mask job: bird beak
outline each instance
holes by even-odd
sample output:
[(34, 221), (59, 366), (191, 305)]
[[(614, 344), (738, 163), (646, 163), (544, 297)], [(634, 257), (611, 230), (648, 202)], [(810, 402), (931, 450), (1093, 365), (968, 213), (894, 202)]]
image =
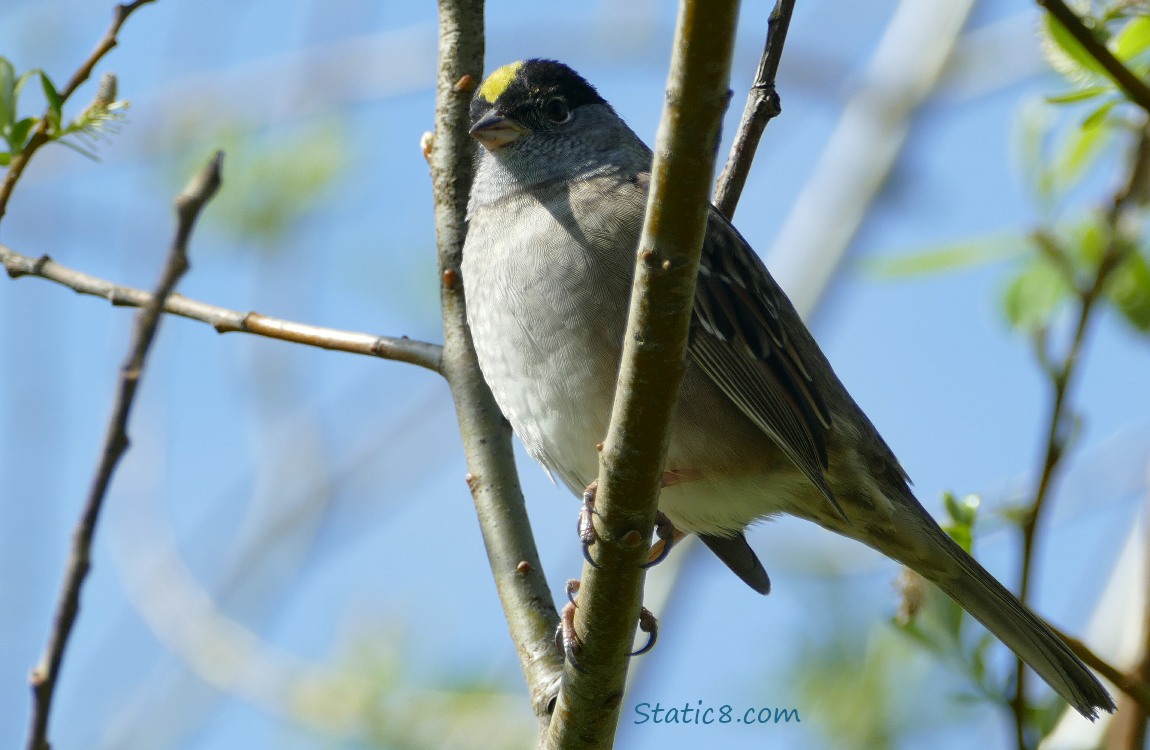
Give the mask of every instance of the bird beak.
[(485, 148), (489, 151), (494, 151), (518, 139), (527, 129), (511, 120), (498, 110), (494, 109), (485, 115), (471, 127), (469, 134), (473, 137)]

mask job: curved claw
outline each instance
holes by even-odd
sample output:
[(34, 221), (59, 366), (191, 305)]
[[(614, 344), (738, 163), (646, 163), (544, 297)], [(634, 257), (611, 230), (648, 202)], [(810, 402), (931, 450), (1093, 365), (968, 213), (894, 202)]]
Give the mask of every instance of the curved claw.
[(644, 569), (650, 568), (662, 562), (669, 556), (673, 543), (669, 541), (660, 539), (651, 548), (650, 557), (648, 561), (639, 566)]
[(556, 629), (555, 640), (556, 645), (563, 653), (567, 662), (575, 669), (581, 673), (585, 671), (576, 657), (576, 653), (580, 646), (579, 640), (575, 631), (574, 619), (575, 609), (575, 604), (571, 602), (564, 606), (560, 617), (560, 621)]
[(597, 480), (587, 487), (582, 498), (582, 507), (578, 517), (577, 532), (581, 542), (583, 557), (591, 567), (599, 569), (600, 565), (591, 557), (590, 548), (597, 540), (598, 536), (593, 522), (595, 498), (597, 490)]
[(658, 621), (650, 611), (643, 607), (639, 619), (639, 629), (643, 632), (648, 633), (649, 637), (647, 643), (639, 649), (628, 655), (632, 657), (643, 655), (651, 650), (654, 646), (657, 640), (658, 634)]
[(650, 555), (648, 561), (640, 566), (645, 569), (663, 562), (669, 554), (673, 546), (683, 535), (672, 523), (668, 517), (661, 512), (657, 512), (655, 526), (655, 530), (658, 540), (651, 548)]

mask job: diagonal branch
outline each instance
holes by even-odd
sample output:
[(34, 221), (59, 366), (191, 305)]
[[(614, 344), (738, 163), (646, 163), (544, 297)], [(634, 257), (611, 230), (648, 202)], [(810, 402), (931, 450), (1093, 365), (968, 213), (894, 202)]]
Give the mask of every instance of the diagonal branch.
[[(440, 345), (403, 338), (395, 338), (346, 331), (276, 318), (253, 312), (242, 312), (195, 300), (173, 293), (166, 298), (163, 308), (165, 312), (212, 325), (219, 333), (240, 332), (326, 349), (371, 356), (414, 364), (435, 372), (439, 372)], [(120, 285), (61, 265), (46, 255), (35, 258), (18, 253), (0, 243), (0, 261), (11, 277), (33, 276), (56, 282), (79, 293), (106, 299), (116, 306), (147, 307), (155, 297), (148, 291)]]
[(107, 431), (101, 459), (80, 519), (74, 532), (70, 556), (47, 648), (39, 664), (29, 676), (33, 692), (33, 710), (27, 749), (32, 750), (49, 750), (47, 734), (54, 690), (57, 685), (66, 647), (78, 614), (81, 589), (90, 567), (90, 553), (96, 525), (115, 468), (128, 447), (127, 424), (149, 350), (158, 331), (164, 302), (188, 268), (187, 245), (193, 226), (200, 212), (219, 188), (222, 153), (218, 152), (176, 199), (177, 230), (157, 286), (150, 302), (138, 313), (127, 359), (121, 368), (118, 391)]
[[(72, 76), (64, 87), (58, 91), (61, 104), (67, 101), (77, 88), (87, 80), (98, 63), (107, 53), (117, 45), (117, 36), (122, 25), (136, 9), (155, 0), (134, 0), (134, 2), (116, 5), (113, 20), (104, 36), (93, 51)], [(46, 112), (20, 153), (14, 155), (3, 180), (0, 184), (0, 220), (5, 215), (8, 202), (15, 185), (35, 152), (49, 140), (50, 119)]]
[(666, 101), (657, 141), (642, 237), (639, 243), (624, 349), (608, 434), (602, 447), (595, 518), (597, 568), (585, 563), (573, 627), (581, 640), (578, 669), (568, 662), (551, 727), (549, 746), (559, 748), (610, 748), (619, 718), (631, 644), (640, 610), (647, 545), (653, 527), (673, 408), (679, 395), (691, 306), (703, 240), (720, 122), (729, 97), (728, 82), (738, 12), (738, 0), (682, 0), (680, 7)]
[(1145, 111), (1150, 113), (1150, 87), (1114, 56), (1106, 46), (1093, 34), (1080, 17), (1061, 0), (1037, 0), (1038, 4), (1057, 20), (1098, 63), (1131, 100)]
[(764, 49), (727, 162), (719, 178), (714, 197), (714, 204), (728, 219), (732, 218), (750, 170), (762, 135), (768, 123), (782, 112), (775, 81), (796, 0), (778, 0), (770, 16)]

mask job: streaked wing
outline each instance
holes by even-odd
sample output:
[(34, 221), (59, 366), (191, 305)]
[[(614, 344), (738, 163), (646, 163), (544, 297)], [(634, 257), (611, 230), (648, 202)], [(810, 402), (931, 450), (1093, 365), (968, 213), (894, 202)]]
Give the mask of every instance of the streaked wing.
[(688, 351), (692, 359), (746, 416), (771, 438), (845, 518), (826, 481), (827, 456), (826, 431), (831, 427), (831, 415), (810, 374), (810, 368), (791, 341), (778, 312), (788, 302), (752, 249), (725, 218), (712, 208), (708, 223), (697, 284)]

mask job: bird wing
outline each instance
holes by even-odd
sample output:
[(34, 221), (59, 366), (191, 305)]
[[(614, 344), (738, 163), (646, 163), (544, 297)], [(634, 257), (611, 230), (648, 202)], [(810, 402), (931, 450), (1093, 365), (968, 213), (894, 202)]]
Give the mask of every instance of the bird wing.
[(790, 303), (746, 241), (718, 211), (712, 208), (709, 217), (695, 293), (688, 351), (692, 360), (785, 454), (827, 498), (841, 516), (847, 521), (826, 480), (827, 456), (826, 433), (831, 426), (831, 415), (812, 375), (812, 369), (790, 337), (779, 311)]

